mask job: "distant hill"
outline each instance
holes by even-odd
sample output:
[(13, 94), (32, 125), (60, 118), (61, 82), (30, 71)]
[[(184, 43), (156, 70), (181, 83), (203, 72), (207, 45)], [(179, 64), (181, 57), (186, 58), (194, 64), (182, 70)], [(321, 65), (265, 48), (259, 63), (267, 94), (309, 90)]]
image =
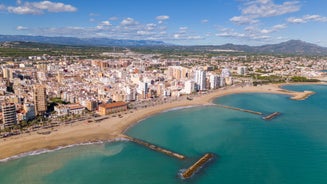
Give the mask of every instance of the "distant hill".
[(254, 47), (254, 52), (263, 53), (273, 53), (301, 55), (327, 55), (327, 48), (323, 47), (310, 43), (299, 40), (291, 40), (277, 44), (272, 44)]
[(259, 46), (240, 45), (232, 44), (217, 45), (199, 46), (180, 46), (176, 45), (168, 44), (162, 41), (142, 40), (126, 40), (103, 38), (86, 38), (64, 37), (31, 36), (13, 35), (0, 35), (0, 42), (20, 42), (21, 45), (23, 41), (24, 42), (28, 42), (28, 44), (32, 44), (31, 42), (37, 43), (48, 44), (53, 44), (71, 46), (108, 46), (127, 47), (142, 48), (149, 49), (153, 51), (168, 50), (180, 51), (184, 51), (209, 52), (240, 52), (258, 54), (279, 54), (298, 55), (321, 56), (327, 56), (327, 48), (323, 47), (310, 43), (299, 40), (291, 40), (277, 44), (270, 44)]
[(231, 53), (239, 53), (237, 54), (245, 53), (258, 54), (287, 55), (292, 55), (315, 56), (327, 56), (327, 48), (323, 47), (310, 43), (299, 40), (291, 40), (276, 44), (269, 44), (260, 46), (238, 45), (229, 43), (222, 45), (208, 45), (182, 46), (172, 45), (163, 47), (161, 46), (148, 49), (157, 50), (161, 50), (159, 49), (178, 51), (200, 52)]
[(0, 35), (0, 42), (12, 42), (16, 41), (23, 42), (34, 42), (52, 44), (68, 45), (79, 46), (154, 46), (167, 45), (167, 44), (161, 41), (143, 40), (122, 40), (118, 39), (100, 38), (86, 38), (64, 37), (56, 37), (36, 36), (14, 35)]
[(227, 44), (216, 46), (193, 46), (193, 49), (197, 50), (210, 51), (218, 51), (224, 52), (222, 51), (233, 52), (243, 52), (247, 53), (266, 54), (279, 54), (300, 55), (310, 55), (327, 56), (327, 48), (323, 47), (310, 43), (299, 40), (291, 40), (277, 44), (270, 44), (259, 46), (238, 45), (232, 44)]

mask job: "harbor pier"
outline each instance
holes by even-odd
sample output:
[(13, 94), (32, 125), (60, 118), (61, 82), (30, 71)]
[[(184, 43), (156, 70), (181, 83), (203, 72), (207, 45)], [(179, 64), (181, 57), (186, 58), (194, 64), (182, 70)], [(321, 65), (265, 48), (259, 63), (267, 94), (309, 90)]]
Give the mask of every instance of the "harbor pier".
[(187, 179), (193, 176), (195, 173), (200, 171), (200, 169), (202, 169), (204, 165), (210, 161), (214, 156), (214, 154), (212, 153), (207, 153), (204, 155), (196, 162), (183, 172), (182, 171), (181, 175), (183, 179)]
[(279, 114), (280, 116), (280, 112), (275, 112), (273, 113), (263, 117), (264, 120), (270, 120), (278, 116)]
[(154, 144), (147, 142), (146, 141), (131, 137), (130, 137), (126, 135), (123, 135), (120, 137), (124, 138), (128, 139), (128, 140), (143, 146), (158, 152), (160, 152), (172, 157), (182, 160), (186, 158), (184, 155), (177, 153), (174, 152), (158, 146)]
[(223, 108), (235, 110), (243, 112), (245, 112), (258, 115), (262, 115), (264, 113), (260, 112), (259, 112), (251, 110), (239, 108), (230, 106), (228, 106), (220, 104), (215, 104), (219, 107), (222, 107)]

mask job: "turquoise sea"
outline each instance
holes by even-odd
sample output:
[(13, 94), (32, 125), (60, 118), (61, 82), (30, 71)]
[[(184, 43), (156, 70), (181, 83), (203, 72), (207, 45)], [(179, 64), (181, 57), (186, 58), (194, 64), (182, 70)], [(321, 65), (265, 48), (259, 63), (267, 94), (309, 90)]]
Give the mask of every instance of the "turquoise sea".
[[(327, 184), (327, 85), (302, 85), (300, 86), (285, 86), (284, 88), (301, 91), (306, 90), (311, 90), (317, 93), (303, 101), (292, 101), (287, 95), (266, 94), (258, 93), (229, 95), (215, 100), (213, 102), (262, 112), (268, 114), (277, 111), (281, 112), (280, 116), (270, 121), (263, 120), (261, 116), (213, 106), (194, 107), (164, 112), (144, 120), (127, 131), (127, 135), (148, 141), (185, 155), (189, 158), (182, 161), (148, 149), (130, 142), (125, 141), (78, 146), (33, 156), (28, 156), (14, 160), (0, 163), (0, 184), (42, 183), (49, 184), (67, 183), (71, 184), (102, 183), (135, 184), (213, 184), (217, 183), (224, 184), (309, 184)], [(178, 171), (189, 166), (206, 152), (212, 152), (219, 156), (199, 173), (189, 180), (182, 180), (177, 175)]]

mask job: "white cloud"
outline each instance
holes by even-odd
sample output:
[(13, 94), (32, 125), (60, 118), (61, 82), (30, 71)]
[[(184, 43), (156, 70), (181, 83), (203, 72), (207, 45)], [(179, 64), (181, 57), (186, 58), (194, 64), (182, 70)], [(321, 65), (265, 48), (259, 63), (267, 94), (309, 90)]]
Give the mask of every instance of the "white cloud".
[(298, 11), (300, 10), (300, 6), (299, 1), (288, 1), (281, 4), (276, 4), (271, 0), (248, 0), (250, 1), (246, 1), (241, 9), (241, 14), (242, 15), (233, 17), (229, 20), (237, 24), (251, 24), (258, 23), (258, 18), (270, 17), (282, 15)]
[(18, 26), (17, 25), (16, 30), (27, 30), (29, 28), (22, 26)]
[(305, 15), (304, 18), (305, 20), (312, 21), (326, 22), (327, 21), (327, 17), (323, 17), (319, 15)]
[(274, 26), (273, 25), (273, 29), (277, 30), (284, 29), (288, 26), (285, 24), (278, 24)]
[(25, 6), (13, 7), (9, 6), (11, 7), (7, 7), (9, 8), (7, 9), (9, 13), (20, 14), (42, 14), (43, 12), (42, 10), (29, 7)]
[(325, 17), (318, 15), (306, 15), (300, 18), (291, 17), (287, 19), (287, 22), (292, 23), (300, 23), (315, 22), (327, 22), (327, 17)]
[(260, 33), (265, 34), (271, 33), (272, 31), (273, 30), (263, 29), (260, 31)]
[(5, 10), (6, 10), (6, 6), (4, 4), (0, 4), (0, 11)]
[(205, 19), (201, 20), (201, 23), (205, 23), (203, 24), (210, 22), (208, 21), (210, 20)]
[(166, 39), (168, 34), (164, 31), (168, 28), (164, 26), (152, 23), (142, 24), (132, 18), (126, 18), (119, 23), (113, 24), (108, 20), (100, 21), (97, 26), (91, 27), (72, 27), (50, 28), (37, 28), (29, 29), (29, 32), (35, 35), (52, 36), (62, 36), (85, 37), (90, 37), (90, 35), (98, 37), (105, 37), (117, 39), (131, 39), (138, 40), (136, 39), (145, 40), (151, 39), (154, 40), (161, 40)]
[(109, 20), (112, 21), (116, 21), (120, 18), (116, 17), (110, 17)]
[(98, 16), (100, 15), (96, 13), (89, 13), (89, 16), (93, 17)]
[(50, 12), (56, 13), (61, 12), (73, 12), (77, 11), (77, 8), (71, 5), (58, 2), (45, 1), (35, 2), (26, 2), (22, 3), (21, 1), (17, 1), (18, 6), (11, 6), (7, 7), (7, 9), (9, 13), (20, 14), (43, 14), (45, 11)]
[(183, 33), (183, 34), (187, 32), (188, 28), (189, 27), (182, 26), (184, 27), (179, 27), (179, 33)]
[(33, 7), (43, 10), (46, 10), (50, 12), (74, 12), (78, 9), (71, 5), (67, 5), (62, 3), (57, 2), (45, 1), (40, 1), (42, 2), (37, 2), (31, 3)]
[(110, 25), (111, 27), (111, 23), (108, 21), (103, 21), (97, 26), (95, 27), (100, 30), (101, 29), (107, 29)]
[(268, 28), (260, 29), (255, 26), (249, 26), (245, 28), (245, 31), (249, 34), (263, 35), (279, 31), (280, 30), (284, 29), (288, 26), (285, 24), (279, 24), (275, 25), (270, 28)]
[(305, 23), (307, 22), (303, 19), (301, 18), (297, 18), (291, 17), (286, 20), (290, 23)]
[(157, 16), (156, 19), (156, 20), (161, 21), (168, 20), (170, 17), (166, 15), (159, 15), (161, 16)]
[(203, 39), (203, 37), (198, 35), (194, 35), (196, 36), (189, 36), (188, 35), (187, 40), (198, 40)]
[(235, 23), (240, 25), (245, 24), (253, 24), (258, 22), (259, 21), (252, 18), (244, 16), (235, 16), (233, 17), (229, 20)]
[(263, 4), (266, 4), (270, 2), (270, 0), (256, 0), (259, 2)]
[(282, 29), (285, 29), (287, 27), (286, 24), (280, 24), (276, 25), (272, 27), (269, 29), (263, 29), (259, 30), (259, 33), (266, 34), (272, 33), (278, 31)]
[(272, 0), (244, 0), (243, 6), (240, 8), (241, 12), (241, 15), (230, 18), (230, 21), (238, 25), (248, 25), (242, 30), (235, 31), (232, 29), (219, 30), (221, 32), (215, 35), (222, 37), (228, 37), (240, 40), (247, 41), (265, 42), (272, 41), (272, 37), (270, 34), (281, 30), (286, 28), (288, 24), (278, 24), (271, 27), (265, 28), (259, 28), (264, 24), (260, 24), (260, 20), (263, 18), (283, 15), (288, 13), (295, 12), (300, 10), (300, 5), (299, 1), (295, 0), (291, 0), (281, 3), (277, 4)]
[(174, 34), (173, 37), (175, 39), (179, 39), (180, 38), (180, 34)]
[(227, 31), (216, 34), (216, 36), (223, 37), (232, 37), (241, 38), (245, 37), (245, 34), (243, 33), (234, 32), (232, 29), (231, 31)]
[(112, 24), (108, 21), (102, 21), (101, 24), (106, 26), (110, 26)]
[(146, 24), (145, 27), (146, 30), (151, 31), (155, 29), (157, 25), (152, 23), (148, 23), (150, 24)]
[(170, 42), (178, 41), (197, 40), (204, 39), (204, 37), (193, 32), (187, 27), (183, 26), (179, 27), (177, 31), (173, 32), (169, 31), (167, 26), (163, 24), (159, 24), (154, 22), (143, 23), (129, 17), (121, 20), (120, 22), (112, 22), (108, 19), (103, 21), (99, 21), (97, 25), (92, 27), (66, 27), (34, 28), (29, 28), (27, 31), (28, 33), (33, 35), (52, 36), (70, 36), (74, 37), (87, 38), (91, 35), (95, 37), (104, 37), (118, 39), (147, 40), (161, 40)]
[(161, 16), (157, 16), (156, 19), (157, 21), (158, 19), (158, 24), (162, 24), (164, 21), (169, 19), (170, 17), (166, 15), (159, 15)]
[(281, 4), (276, 4), (271, 0), (256, 0), (246, 3), (246, 7), (242, 9), (242, 14), (245, 15), (250, 15), (256, 18), (259, 17), (269, 17), (281, 15), (289, 13), (298, 11), (300, 10), (300, 6), (298, 1), (288, 1)]
[(99, 25), (94, 27), (72, 27), (50, 28), (29, 28), (28, 32), (34, 35), (51, 36), (68, 36), (86, 38), (90, 37), (90, 35), (97, 37), (104, 37), (118, 39), (146, 40), (161, 40), (170, 42), (171, 41), (177, 41), (200, 40), (205, 38), (199, 35), (194, 34), (177, 32), (175, 33), (170, 33), (166, 30), (167, 28), (160, 25), (151, 23), (145, 24), (140, 23), (136, 25), (132, 26), (113, 25), (105, 27), (100, 25), (100, 22)]
[[(197, 34), (191, 30), (187, 27), (186, 26), (183, 26), (179, 27), (178, 31), (174, 33), (166, 35), (166, 37), (167, 35), (166, 40), (173, 41), (180, 41), (197, 40), (204, 39), (204, 37), (200, 35)], [(166, 32), (162, 32), (164, 33), (166, 34)]]
[(281, 29), (286, 28), (286, 25), (282, 24), (273, 26), (269, 29), (258, 29), (257, 27), (253, 26), (249, 26), (245, 28), (245, 32), (243, 33), (236, 31), (235, 31), (232, 29), (224, 28), (219, 31), (222, 31), (215, 36), (233, 38), (239, 40), (247, 41), (266, 42), (271, 41), (271, 38), (273, 38), (269, 35), (267, 34), (274, 32), (275, 32)]
[(123, 26), (131, 26), (136, 25), (139, 23), (132, 18), (127, 18), (123, 20), (122, 20), (120, 24)]
[(136, 32), (138, 33), (136, 34), (141, 35), (150, 35), (154, 33), (147, 31), (143, 31), (141, 30)]

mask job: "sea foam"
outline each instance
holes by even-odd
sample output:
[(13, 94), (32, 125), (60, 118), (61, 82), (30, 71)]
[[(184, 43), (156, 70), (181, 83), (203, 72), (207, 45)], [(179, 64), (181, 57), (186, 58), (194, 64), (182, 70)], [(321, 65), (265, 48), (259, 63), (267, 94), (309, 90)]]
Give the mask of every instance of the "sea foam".
[(14, 160), (29, 156), (34, 156), (47, 153), (53, 152), (64, 149), (79, 146), (92, 145), (97, 144), (101, 144), (113, 142), (128, 141), (129, 141), (128, 139), (124, 138), (114, 138), (114, 139), (106, 141), (84, 142), (86, 143), (83, 143), (75, 144), (64, 146), (60, 146), (54, 149), (41, 149), (33, 151), (23, 153), (16, 155), (3, 159), (0, 160), (0, 163), (6, 162), (12, 160)]

